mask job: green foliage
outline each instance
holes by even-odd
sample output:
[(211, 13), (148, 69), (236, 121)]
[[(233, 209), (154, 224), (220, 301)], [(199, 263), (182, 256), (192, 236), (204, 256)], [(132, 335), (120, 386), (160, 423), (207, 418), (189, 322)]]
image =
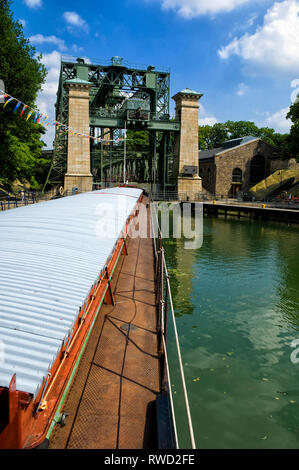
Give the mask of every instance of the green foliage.
[(274, 129), (265, 127), (260, 128), (250, 121), (228, 121), (224, 123), (218, 123), (212, 126), (204, 125), (206, 126), (199, 126), (199, 148), (203, 150), (220, 147), (225, 141), (238, 138), (240, 137), (251, 136), (260, 138), (271, 145), (275, 146), (283, 152), (286, 146), (287, 134), (282, 134), (276, 133)]
[(287, 150), (290, 156), (294, 158), (299, 162), (299, 94), (296, 102), (291, 106), (287, 116), (293, 123), (293, 124), (290, 130), (290, 133), (287, 140)]
[(223, 142), (229, 139), (227, 130), (224, 123), (217, 123), (213, 126), (206, 125), (204, 126), (199, 126), (199, 146), (201, 150), (204, 150), (212, 148), (216, 148), (221, 146)]
[(228, 132), (230, 140), (231, 139), (253, 135), (251, 136), (258, 136), (259, 132), (259, 128), (255, 125), (255, 123), (248, 121), (227, 121), (224, 125)]
[(299, 94), (294, 104), (291, 105), (288, 113), (286, 117), (292, 121), (293, 123), (297, 123), (299, 120)]
[[(282, 134), (276, 133), (274, 129), (265, 127), (260, 128), (250, 121), (228, 121), (224, 123), (217, 123), (212, 126), (207, 125), (199, 126), (199, 130), (198, 134), (199, 140), (199, 148), (203, 150), (220, 147), (225, 141), (241, 137), (250, 136), (258, 137), (281, 150), (282, 154), (287, 156), (286, 149), (288, 134)], [(127, 151), (148, 152), (149, 138), (148, 132), (144, 131), (139, 131), (127, 130)], [(157, 143), (157, 149), (159, 149), (159, 136), (158, 134)]]
[(149, 136), (147, 131), (141, 131), (127, 130), (127, 147), (128, 151), (132, 151), (147, 152), (148, 150), (149, 140)]
[[(0, 22), (1, 26), (0, 39), (0, 78), (5, 82), (5, 91), (33, 108), (38, 93), (46, 76), (46, 69), (40, 62), (40, 57), (35, 57), (36, 51), (34, 47), (30, 45), (29, 40), (24, 37), (21, 24), (13, 20), (13, 16), (10, 10), (11, 1), (6, 0), (0, 0)], [(29, 182), (32, 187), (38, 187), (38, 182), (34, 176), (41, 162), (41, 150), (44, 145), (40, 139), (44, 131), (42, 127), (20, 116), (20, 109), (16, 114), (12, 113), (17, 101), (13, 101), (4, 108), (0, 106), (0, 182), (9, 189), (16, 178), (21, 182)]]

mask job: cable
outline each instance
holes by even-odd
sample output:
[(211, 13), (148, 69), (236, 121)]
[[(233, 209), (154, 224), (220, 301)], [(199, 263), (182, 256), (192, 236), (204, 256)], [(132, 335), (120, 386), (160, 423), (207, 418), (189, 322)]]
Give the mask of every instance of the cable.
[[(182, 359), (178, 335), (175, 317), (172, 297), (168, 271), (165, 258), (164, 250), (162, 247), (162, 269), (164, 269), (166, 278), (166, 283), (168, 291), (173, 324), (175, 336), (175, 339), (178, 357), (182, 384), (184, 396), (185, 405), (187, 416), (189, 431), (190, 438), (192, 449), (196, 449), (196, 445), (195, 441), (192, 421), (189, 402), (183, 367)], [(151, 200), (151, 213), (153, 212), (155, 216), (155, 225), (152, 223), (152, 230), (156, 226), (158, 234), (162, 239), (163, 237), (159, 223), (156, 208)], [(168, 367), (167, 356), (166, 344), (164, 340), (164, 342), (166, 363), (167, 369), (168, 380), (170, 380), (170, 376)], [(175, 423), (174, 408), (173, 410), (171, 390), (170, 392), (171, 400), (171, 406), (173, 414), (174, 423)], [(156, 258), (158, 255), (155, 244), (155, 248)], [(155, 238), (156, 234), (152, 233), (153, 237)], [(150, 217), (153, 223), (153, 218), (154, 217)], [(164, 333), (163, 336), (164, 339)], [(176, 434), (176, 428), (175, 431)]]

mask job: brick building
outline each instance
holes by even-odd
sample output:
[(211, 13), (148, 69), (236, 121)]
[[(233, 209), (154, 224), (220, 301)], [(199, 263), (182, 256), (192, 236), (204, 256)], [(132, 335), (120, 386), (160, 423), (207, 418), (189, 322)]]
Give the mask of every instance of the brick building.
[(199, 175), (202, 179), (202, 183), (203, 189), (212, 194), (234, 197), (239, 191), (246, 193), (251, 187), (271, 174), (274, 170), (275, 162), (281, 161), (278, 149), (266, 143), (259, 138), (250, 136), (241, 138), (230, 140), (223, 143), (222, 147), (212, 149), (199, 152)]

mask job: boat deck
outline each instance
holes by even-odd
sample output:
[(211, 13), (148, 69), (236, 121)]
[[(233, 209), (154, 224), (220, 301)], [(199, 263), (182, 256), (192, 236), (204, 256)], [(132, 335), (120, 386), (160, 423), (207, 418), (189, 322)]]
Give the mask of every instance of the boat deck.
[(156, 398), (160, 391), (160, 375), (158, 353), (157, 322), (153, 244), (151, 238), (129, 238), (127, 245), (128, 254), (120, 257), (112, 282), (116, 305), (103, 305), (96, 321), (63, 407), (62, 412), (68, 415), (62, 427), (57, 424), (50, 437), (49, 449), (157, 449), (156, 416)]

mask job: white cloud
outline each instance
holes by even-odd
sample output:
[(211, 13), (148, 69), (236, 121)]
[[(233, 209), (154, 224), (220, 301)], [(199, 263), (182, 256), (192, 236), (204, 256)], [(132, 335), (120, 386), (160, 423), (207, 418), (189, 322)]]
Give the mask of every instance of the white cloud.
[(198, 122), (200, 126), (202, 126), (207, 125), (212, 126), (218, 122), (220, 122), (213, 116), (209, 116), (209, 115), (202, 104), (200, 104), (199, 107), (199, 118)]
[(249, 88), (246, 84), (242, 83), (240, 83), (236, 92), (237, 95), (240, 96), (244, 96), (247, 92), (249, 89)]
[(37, 34), (35, 35), (30, 37), (29, 39), (32, 43), (39, 44), (47, 43), (56, 45), (59, 49), (63, 51), (67, 49), (65, 43), (65, 41), (53, 35), (49, 36), (44, 36), (41, 34)]
[(80, 47), (75, 44), (74, 45), (73, 43), (72, 48), (75, 53), (79, 53), (83, 51), (85, 49), (82, 47)]
[(298, 73), (299, 65), (299, 37), (298, 33), (299, 29), (299, 0), (286, 0), (280, 3), (275, 2), (265, 15), (263, 25), (257, 28), (255, 33), (251, 35), (247, 33), (239, 38), (235, 38), (227, 45), (221, 48), (218, 52), (221, 59), (227, 59), (233, 55), (237, 55), (255, 67), (255, 72), (260, 70), (264, 73), (271, 74), (279, 72)]
[[(41, 61), (46, 67), (48, 72), (46, 83), (43, 85), (42, 90), (39, 94), (37, 100), (37, 107), (41, 112), (49, 117), (50, 123), (55, 119), (55, 109), (56, 95), (58, 87), (59, 77), (60, 73), (61, 57), (61, 53), (55, 50), (48, 54), (43, 54)], [(51, 124), (45, 127), (46, 133), (42, 140), (46, 143), (48, 148), (53, 148), (53, 142), (55, 135), (55, 127)]]
[(49, 69), (56, 68), (60, 69), (61, 54), (57, 51), (55, 50), (50, 53), (46, 54), (43, 54), (41, 61), (42, 61), (45, 66)]
[[(37, 108), (44, 114), (48, 116), (50, 123), (55, 119), (55, 106), (57, 95), (58, 86), (60, 74), (61, 60), (61, 52), (55, 50), (50, 53), (42, 55), (41, 61), (45, 66), (48, 72), (46, 82), (42, 87), (42, 90), (39, 94), (37, 100)], [(55, 135), (55, 127), (51, 124), (45, 127), (46, 133), (42, 140), (46, 143), (48, 148), (53, 148), (53, 142)], [(89, 57), (84, 57), (85, 63), (91, 63)], [(39, 55), (38, 51), (35, 55)]]
[(269, 114), (264, 123), (264, 125), (268, 127), (273, 128), (278, 132), (283, 133), (288, 133), (292, 124), (292, 122), (288, 119), (286, 119), (286, 116), (289, 110), (289, 107), (280, 110), (272, 114)]
[(79, 30), (83, 30), (87, 33), (89, 29), (88, 25), (84, 19), (79, 16), (77, 12), (74, 12), (68, 11), (63, 13), (63, 17), (66, 22), (67, 22), (68, 26), (67, 28), (69, 32), (73, 33), (74, 32), (79, 29)]
[(290, 85), (291, 88), (296, 88), (292, 91), (291, 96), (291, 102), (292, 104), (298, 101), (299, 91), (299, 80), (298, 78), (293, 80), (292, 81)]
[(165, 10), (175, 10), (181, 16), (185, 18), (193, 18), (201, 15), (208, 14), (214, 14), (222, 12), (227, 12), (231, 11), (237, 7), (247, 3), (253, 0), (160, 0), (162, 8)]
[(42, 0), (24, 0), (26, 5), (30, 8), (38, 8), (42, 6)]
[(212, 117), (207, 117), (199, 118), (199, 126), (203, 126), (207, 125), (212, 126), (218, 122), (218, 121), (215, 117), (211, 116)]
[(25, 19), (20, 19), (18, 20), (19, 22), (23, 27), (23, 28), (26, 27), (27, 23)]
[(247, 24), (248, 27), (253, 26), (258, 16), (256, 13), (254, 13), (250, 15), (248, 19)]
[(235, 25), (230, 28), (230, 31), (228, 35), (229, 38), (233, 37), (236, 33), (245, 31), (249, 29), (253, 26), (256, 21), (258, 17), (258, 14), (254, 13), (251, 13), (246, 21), (238, 21)]
[(294, 88), (298, 86), (299, 84), (299, 79), (295, 79), (291, 81), (290, 86), (290, 87)]

